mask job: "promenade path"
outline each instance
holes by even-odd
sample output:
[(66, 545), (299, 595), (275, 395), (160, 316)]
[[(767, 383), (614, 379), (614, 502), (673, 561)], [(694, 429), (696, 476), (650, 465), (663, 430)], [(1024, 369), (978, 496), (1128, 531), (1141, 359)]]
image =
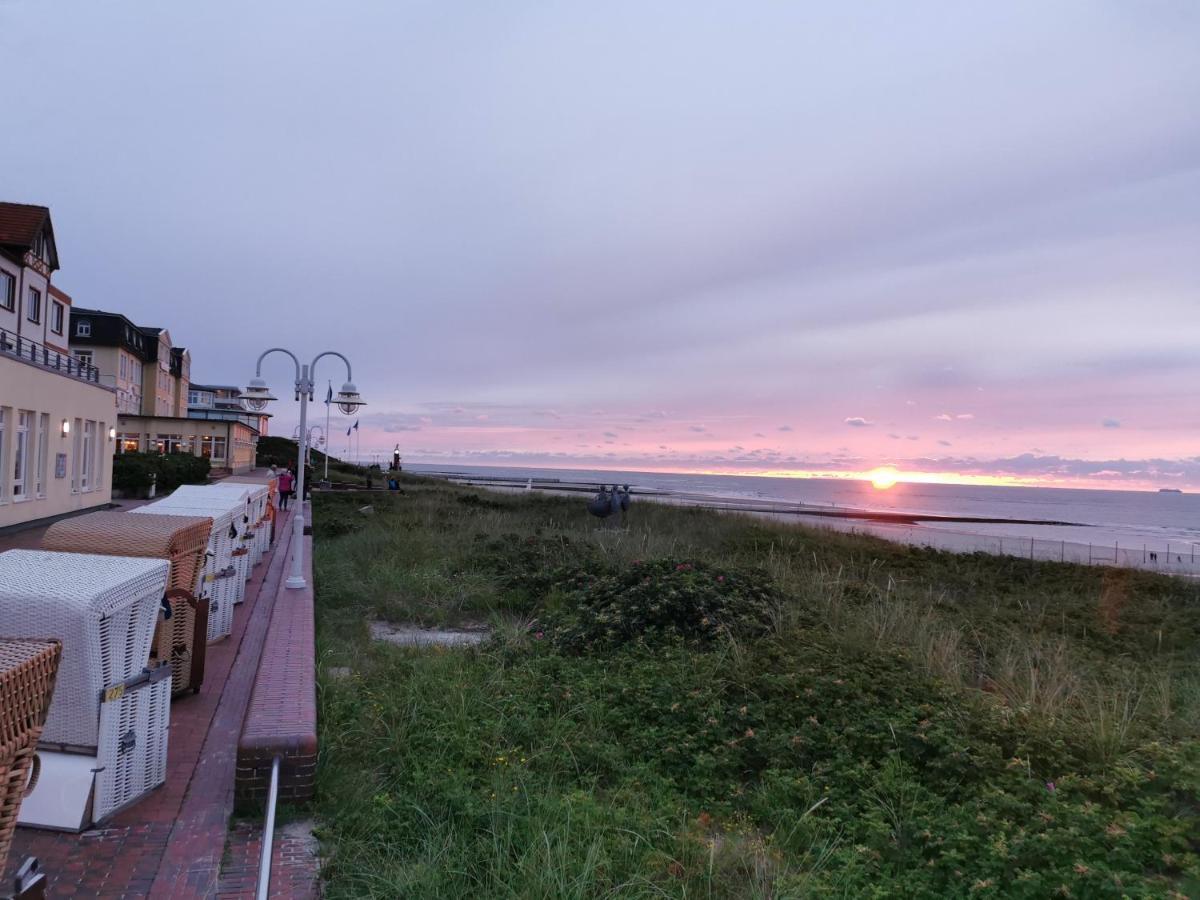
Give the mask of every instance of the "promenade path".
[[(247, 582), (245, 600), (235, 611), (232, 635), (208, 646), (204, 682), (199, 693), (172, 702), (167, 773), (165, 784), (97, 828), (74, 835), (18, 827), (0, 887), (0, 895), (11, 888), (13, 872), (26, 856), (37, 855), (48, 881), (47, 897), (160, 898), (254, 897), (262, 820), (233, 821), (237, 744), (267, 632), (270, 615), (278, 597), (288, 594), (283, 586), (290, 557), (289, 540), (292, 510), (282, 514), (276, 528), (277, 541)], [(303, 898), (318, 896), (317, 864), (310, 837), (289, 832), (276, 835), (271, 896)], [(43, 528), (0, 535), (0, 550), (39, 547)], [(141, 504), (122, 503), (122, 509)]]

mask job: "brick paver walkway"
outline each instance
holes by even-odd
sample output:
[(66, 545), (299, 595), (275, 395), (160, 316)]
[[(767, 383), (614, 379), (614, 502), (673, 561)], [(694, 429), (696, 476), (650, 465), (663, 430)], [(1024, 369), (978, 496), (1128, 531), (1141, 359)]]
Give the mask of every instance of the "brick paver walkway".
[[(37, 855), (48, 878), (48, 897), (208, 898), (216, 895), (218, 876), (232, 812), (237, 742), (272, 610), (285, 570), (290, 513), (285, 513), (277, 524), (275, 549), (256, 569), (247, 585), (245, 602), (236, 608), (232, 636), (208, 647), (204, 682), (199, 694), (178, 699), (172, 705), (166, 784), (97, 829), (78, 834), (64, 834), (18, 827), (2, 885), (10, 884), (13, 871), (27, 855)], [(21, 546), (37, 546), (41, 534), (20, 532), (0, 538), (0, 550)]]

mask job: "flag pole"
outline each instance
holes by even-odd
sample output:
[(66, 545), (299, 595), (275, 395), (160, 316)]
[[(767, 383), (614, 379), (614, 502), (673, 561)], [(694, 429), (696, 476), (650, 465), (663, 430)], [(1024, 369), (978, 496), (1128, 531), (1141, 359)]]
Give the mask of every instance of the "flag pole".
[(329, 477), (328, 473), (329, 459), (329, 451), (331, 450), (330, 433), (330, 419), (332, 391), (331, 380), (328, 384), (326, 401), (327, 413), (325, 431), (325, 442), (324, 481), (328, 484)]

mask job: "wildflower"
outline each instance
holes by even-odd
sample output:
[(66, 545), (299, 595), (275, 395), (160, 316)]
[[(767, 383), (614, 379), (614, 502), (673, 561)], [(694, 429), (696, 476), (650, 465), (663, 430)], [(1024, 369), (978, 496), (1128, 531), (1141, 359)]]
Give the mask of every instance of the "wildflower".
[(725, 576), (721, 575), (717, 577), (717, 581), (721, 583), (725, 582)]
[(1048, 791), (1052, 793), (1056, 791), (1056, 784), (1052, 781), (1048, 781), (1050, 782), (1046, 782), (1046, 787)]
[(539, 631), (534, 634), (536, 640), (542, 640), (544, 636), (544, 632), (540, 631)]

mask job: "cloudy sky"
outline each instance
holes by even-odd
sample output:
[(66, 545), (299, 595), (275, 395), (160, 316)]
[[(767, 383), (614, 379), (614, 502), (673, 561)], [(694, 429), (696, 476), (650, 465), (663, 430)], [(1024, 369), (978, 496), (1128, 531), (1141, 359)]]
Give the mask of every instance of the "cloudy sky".
[[(81, 305), (120, 311), (190, 347), (197, 381), (246, 383), (258, 352), (276, 342), (305, 353), (342, 349), (369, 404), (361, 418), (363, 452), (400, 445), (407, 460), (744, 472), (860, 472), (888, 462), (905, 471), (1135, 486), (1200, 486), (1200, 8), (1195, 2), (627, 3), (264, 2), (203, 4), (0, 0), (0, 52), (11, 88), (2, 125), (0, 197), (51, 206), (63, 268), (55, 280)], [(277, 356), (263, 372), (282, 397), (289, 364)], [(275, 431), (291, 433), (297, 407), (277, 403)], [(345, 374), (326, 359), (317, 374), (339, 386)]]

